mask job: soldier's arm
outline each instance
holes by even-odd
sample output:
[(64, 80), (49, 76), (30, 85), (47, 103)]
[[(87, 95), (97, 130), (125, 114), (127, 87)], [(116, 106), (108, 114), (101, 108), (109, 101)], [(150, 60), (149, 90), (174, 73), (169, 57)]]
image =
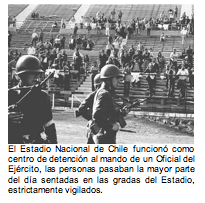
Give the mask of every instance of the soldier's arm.
[(78, 110), (81, 115), (87, 120), (91, 120), (92, 118), (92, 110), (94, 97), (96, 92), (91, 92), (93, 93), (90, 93), (80, 105)]

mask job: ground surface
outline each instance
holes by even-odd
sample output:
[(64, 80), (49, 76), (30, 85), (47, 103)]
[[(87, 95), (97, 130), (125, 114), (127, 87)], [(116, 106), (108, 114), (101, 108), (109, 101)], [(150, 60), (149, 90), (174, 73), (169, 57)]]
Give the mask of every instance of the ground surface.
[[(138, 118), (133, 115), (128, 115), (126, 118), (127, 125), (124, 129), (135, 131), (135, 133), (127, 132), (123, 132), (119, 131), (117, 135), (117, 144), (140, 144), (144, 143), (151, 144), (194, 144), (194, 136), (188, 134), (161, 124), (155, 123), (143, 118)], [(86, 129), (87, 121), (81, 117), (75, 118), (72, 111), (54, 111), (53, 115), (56, 126), (58, 138), (58, 144), (86, 144)]]

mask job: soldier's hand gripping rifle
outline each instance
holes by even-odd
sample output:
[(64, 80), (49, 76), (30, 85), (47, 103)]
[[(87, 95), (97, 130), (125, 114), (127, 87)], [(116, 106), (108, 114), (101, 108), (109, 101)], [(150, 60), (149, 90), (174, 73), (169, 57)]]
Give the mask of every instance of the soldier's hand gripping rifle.
[[(139, 100), (138, 99), (136, 100), (129, 105), (126, 105), (122, 107), (117, 110), (117, 120), (119, 123), (121, 128), (123, 128), (127, 125), (127, 124), (124, 118), (127, 114), (127, 111), (131, 111), (129, 110), (136, 105), (138, 105), (139, 107), (140, 103), (141, 103), (145, 101), (147, 99)], [(123, 130), (121, 129), (121, 131), (125, 131), (127, 130)], [(130, 130), (126, 132), (131, 132)]]
[(14, 104), (9, 106), (8, 109), (9, 112), (14, 111), (16, 111), (22, 103), (28, 96), (34, 92), (39, 91), (40, 91), (42, 87), (50, 78), (54, 76), (55, 71), (51, 73), (40, 83), (39, 84), (28, 87), (24, 87), (20, 88), (10, 89), (9, 91), (15, 90), (26, 89), (30, 89), (23, 97)]

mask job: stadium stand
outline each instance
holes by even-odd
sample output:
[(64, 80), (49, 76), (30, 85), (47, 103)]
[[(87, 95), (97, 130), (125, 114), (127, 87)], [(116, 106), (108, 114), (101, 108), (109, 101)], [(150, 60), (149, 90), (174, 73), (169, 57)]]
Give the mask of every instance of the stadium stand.
[[(32, 11), (40, 15), (36, 18), (31, 17), (31, 13), (27, 16), (22, 26), (18, 29), (17, 33), (13, 33), (11, 46), (9, 50), (15, 49), (19, 50), (22, 54), (26, 54), (26, 44), (30, 44), (31, 40), (31, 35), (34, 29), (38, 32), (42, 29), (44, 34), (44, 42), (48, 39), (50, 39), (51, 34), (55, 38), (58, 34), (61, 38), (64, 34), (66, 38), (65, 45), (65, 49), (68, 56), (68, 61), (73, 62), (72, 56), (74, 51), (69, 49), (69, 38), (73, 33), (73, 29), (61, 29), (61, 23), (62, 19), (69, 21), (73, 15), (77, 14), (81, 5), (77, 4), (62, 5), (55, 4), (51, 5), (39, 5)], [(166, 80), (161, 78), (159, 74), (157, 76), (157, 85), (155, 89), (155, 96), (153, 97), (148, 96), (149, 87), (144, 75), (140, 79), (140, 87), (136, 86), (132, 87), (129, 95), (131, 100), (148, 98), (140, 108), (133, 108), (133, 110), (153, 111), (174, 112), (184, 112), (184, 111), (193, 113), (194, 109), (194, 92), (193, 88), (187, 87), (186, 94), (186, 98), (181, 99), (178, 97), (179, 91), (177, 88), (177, 80), (175, 83), (175, 98), (167, 98)], [(98, 58), (100, 50), (105, 49), (108, 39), (108, 37), (104, 35), (105, 30), (101, 30), (103, 34), (97, 34), (96, 30), (91, 30), (91, 37), (95, 44), (92, 51), (80, 50), (83, 55), (88, 55), (90, 60), (87, 73), (81, 73), (80, 80), (75, 78), (75, 74), (71, 74), (69, 89), (65, 90), (57, 85), (55, 83), (52, 79), (48, 91), (55, 98), (54, 105), (71, 106), (71, 95), (74, 95), (82, 101), (91, 90), (91, 79), (89, 71), (93, 62), (99, 60)], [(151, 36), (147, 36), (146, 30), (142, 29), (140, 35), (135, 34), (126, 40), (126, 48), (128, 51), (133, 44), (135, 48), (140, 41), (147, 49), (152, 48), (154, 57), (156, 57), (158, 52), (162, 52), (162, 54), (165, 58), (165, 67), (168, 63), (170, 54), (174, 48), (176, 49), (178, 54), (181, 54), (182, 48), (187, 49), (188, 45), (191, 45), (194, 49), (194, 38), (191, 34), (186, 40), (186, 44), (182, 47), (182, 39), (180, 35), (180, 31), (175, 23), (171, 24), (171, 30), (161, 30), (153, 26), (151, 32)], [(84, 18), (87, 19), (96, 15), (97, 12), (104, 13), (107, 18), (115, 8), (116, 16), (118, 10), (122, 10), (122, 23), (127, 23), (127, 24), (138, 17), (141, 19), (159, 18), (162, 12), (168, 16), (170, 9), (174, 10), (177, 5), (178, 11), (178, 16), (182, 16), (182, 5), (176, 4), (151, 4), (121, 5), (107, 5), (93, 4), (85, 11)], [(121, 96), (124, 96), (124, 85), (122, 82), (116, 93)], [(77, 34), (82, 36), (87, 35), (87, 30), (84, 28), (78, 30)], [(163, 31), (166, 35), (166, 41), (162, 44), (159, 37)], [(52, 24), (56, 21), (58, 24), (57, 28), (52, 28)], [(77, 98), (73, 105), (78, 106), (79, 102)], [(13, 5), (9, 5), (10, 13), (15, 12), (12, 11)], [(177, 58), (178, 64), (182, 64), (182, 59)], [(26, 5), (23, 7), (19, 8), (19, 13), (24, 9)], [(115, 35), (115, 30), (111, 30), (112, 35)], [(18, 15), (18, 11), (16, 10), (16, 15)]]

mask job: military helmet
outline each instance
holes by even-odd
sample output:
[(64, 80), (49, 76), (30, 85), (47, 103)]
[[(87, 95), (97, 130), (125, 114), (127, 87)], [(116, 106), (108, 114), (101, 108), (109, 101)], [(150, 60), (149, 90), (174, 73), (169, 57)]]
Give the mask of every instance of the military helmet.
[(39, 59), (37, 57), (30, 55), (25, 55), (21, 57), (20, 57), (16, 64), (16, 74), (18, 75), (26, 72), (35, 73), (41, 73), (44, 71), (41, 69), (41, 65)]
[(97, 74), (94, 78), (94, 85), (100, 85), (103, 81), (102, 82), (100, 74)]
[(109, 65), (106, 65), (102, 68), (100, 73), (101, 79), (110, 78), (119, 76), (123, 76), (122, 72), (120, 71), (118, 67), (112, 64), (107, 64)]

